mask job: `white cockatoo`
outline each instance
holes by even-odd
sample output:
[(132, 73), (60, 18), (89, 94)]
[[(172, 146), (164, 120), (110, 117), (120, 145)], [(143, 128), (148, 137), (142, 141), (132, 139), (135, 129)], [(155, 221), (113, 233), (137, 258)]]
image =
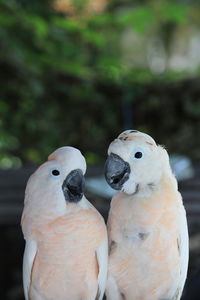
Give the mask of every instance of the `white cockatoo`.
[(84, 181), (84, 176), (86, 169), (86, 163), (84, 158), (78, 149), (71, 147), (63, 147), (58, 149), (49, 156), (48, 161), (41, 165), (30, 178), (27, 184), (25, 195), (24, 209), (22, 217), (22, 229), (26, 243), (23, 264), (23, 281), (25, 297), (26, 300), (102, 300), (106, 284), (107, 274), (107, 233), (104, 221), (101, 216), (85, 197), (83, 193)]
[(167, 152), (162, 146), (157, 145), (153, 139), (148, 135), (134, 130), (127, 130), (118, 136), (110, 145), (108, 151), (108, 158), (105, 165), (105, 176), (108, 183), (114, 189), (120, 191), (112, 198), (108, 222), (109, 255), (107, 288), (106, 289), (107, 300), (180, 300), (186, 278), (188, 263), (188, 231), (185, 210), (183, 205), (181, 196), (177, 189), (177, 182), (170, 168), (169, 159)]

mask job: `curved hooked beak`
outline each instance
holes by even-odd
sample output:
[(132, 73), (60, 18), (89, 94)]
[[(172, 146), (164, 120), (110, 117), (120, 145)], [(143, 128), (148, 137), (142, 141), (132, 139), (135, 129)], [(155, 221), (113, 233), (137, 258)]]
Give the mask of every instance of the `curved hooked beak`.
[(123, 185), (129, 178), (130, 172), (130, 170), (131, 172), (129, 163), (124, 161), (121, 157), (113, 153), (111, 153), (107, 159), (105, 164), (105, 168), (104, 172), (107, 183), (114, 189), (117, 190), (121, 190), (123, 186)]
[(78, 169), (71, 171), (65, 179), (63, 183), (62, 188), (65, 198), (65, 200), (69, 202), (73, 202), (77, 203), (78, 202), (82, 199), (83, 195), (84, 185), (85, 187), (85, 181), (84, 176), (82, 170)]

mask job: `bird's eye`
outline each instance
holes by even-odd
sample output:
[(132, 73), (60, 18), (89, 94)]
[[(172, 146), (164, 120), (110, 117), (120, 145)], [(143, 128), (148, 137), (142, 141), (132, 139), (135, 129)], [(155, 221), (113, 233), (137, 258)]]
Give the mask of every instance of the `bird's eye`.
[(137, 161), (143, 158), (144, 157), (144, 153), (142, 149), (141, 148), (137, 148), (136, 150), (135, 148), (131, 155), (131, 157), (133, 161)]
[(137, 160), (138, 159), (142, 158), (143, 154), (142, 152), (138, 151), (137, 151), (134, 156)]
[(52, 176), (54, 177), (58, 177), (60, 175), (60, 171), (57, 169), (53, 169), (51, 172)]

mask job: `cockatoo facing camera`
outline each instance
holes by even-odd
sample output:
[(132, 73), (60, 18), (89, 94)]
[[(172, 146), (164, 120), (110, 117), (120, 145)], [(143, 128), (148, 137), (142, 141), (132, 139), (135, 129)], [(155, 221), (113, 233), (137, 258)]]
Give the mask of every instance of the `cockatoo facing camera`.
[(113, 188), (119, 191), (112, 199), (108, 222), (109, 252), (109, 257), (108, 278), (106, 295), (108, 300), (180, 300), (186, 278), (188, 263), (188, 234), (186, 217), (181, 196), (177, 189), (177, 182), (170, 168), (168, 155), (166, 150), (162, 147), (156, 144), (154, 140), (146, 134), (133, 130), (128, 130), (119, 135), (110, 145), (108, 151), (108, 157), (105, 167), (105, 174), (108, 184)]
[(107, 272), (107, 234), (105, 224), (103, 219), (97, 211), (83, 195), (84, 178), (84, 174), (86, 170), (86, 162), (80, 151), (72, 147), (62, 147), (50, 155), (48, 161), (41, 165), (30, 178), (26, 188), (24, 209), (22, 219), (22, 228), (26, 242), (23, 264), (23, 279), (25, 298), (27, 300), (82, 300), (102, 300), (105, 288)]

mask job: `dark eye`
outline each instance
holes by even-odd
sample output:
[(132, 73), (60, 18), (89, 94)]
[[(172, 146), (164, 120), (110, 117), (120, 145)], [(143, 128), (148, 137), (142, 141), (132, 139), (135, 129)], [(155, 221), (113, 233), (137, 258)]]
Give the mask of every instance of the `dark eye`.
[(143, 155), (142, 152), (138, 152), (140, 151), (136, 152), (134, 156), (136, 159), (140, 159)]
[(60, 175), (60, 171), (56, 169), (52, 170), (52, 175), (55, 176), (59, 176)]

